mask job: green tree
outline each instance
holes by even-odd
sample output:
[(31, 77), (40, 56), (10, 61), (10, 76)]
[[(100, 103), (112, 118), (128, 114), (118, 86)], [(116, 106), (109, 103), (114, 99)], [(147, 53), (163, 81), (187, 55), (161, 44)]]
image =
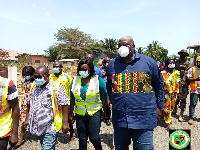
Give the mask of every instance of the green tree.
[(145, 52), (143, 53), (146, 55), (153, 58), (153, 59), (157, 61), (158, 60), (163, 61), (161, 60), (166, 60), (168, 57), (167, 58), (168, 50), (162, 47), (161, 44), (160, 45), (158, 41), (153, 41), (152, 43), (148, 45)]
[(59, 48), (60, 46), (62, 50), (61, 52), (65, 57), (66, 58), (76, 58), (80, 59), (88, 53), (90, 53), (96, 41), (90, 37), (92, 36), (81, 31), (79, 31), (79, 28), (75, 28), (75, 29), (63, 27), (64, 28), (59, 29), (57, 33), (55, 34), (56, 40), (60, 42), (59, 44)]
[(141, 47), (137, 48), (136, 47), (136, 51), (141, 54), (145, 54), (145, 48)]
[(28, 53), (24, 53), (22, 54), (18, 53), (18, 60), (21, 59), (21, 60), (22, 61), (17, 63), (17, 67), (18, 71), (21, 71), (25, 66), (25, 61), (29, 56), (29, 54)]
[(161, 61), (166, 61), (164, 60), (168, 59), (168, 55), (167, 57), (168, 53), (168, 50), (162, 47), (161, 48), (161, 53), (159, 57), (160, 62)]
[(117, 48), (118, 40), (117, 39), (109, 38), (105, 38), (104, 40), (106, 41), (101, 40), (100, 43), (102, 44), (102, 48), (105, 49), (103, 51), (105, 54), (110, 56), (111, 59), (113, 55), (117, 53)]
[(55, 62), (53, 61), (60, 59), (61, 57), (62, 48), (57, 46), (51, 46), (47, 49), (49, 50), (44, 50), (44, 52), (48, 55), (44, 55), (44, 57), (49, 58), (47, 59), (51, 62)]

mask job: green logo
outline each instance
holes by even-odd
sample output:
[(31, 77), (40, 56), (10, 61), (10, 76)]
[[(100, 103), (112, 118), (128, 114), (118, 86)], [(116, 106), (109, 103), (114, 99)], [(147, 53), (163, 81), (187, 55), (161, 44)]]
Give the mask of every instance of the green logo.
[(189, 144), (190, 142), (190, 138), (189, 134), (185, 131), (181, 130), (177, 130), (173, 132), (170, 134), (169, 140), (170, 144), (173, 148), (180, 149), (186, 148)]

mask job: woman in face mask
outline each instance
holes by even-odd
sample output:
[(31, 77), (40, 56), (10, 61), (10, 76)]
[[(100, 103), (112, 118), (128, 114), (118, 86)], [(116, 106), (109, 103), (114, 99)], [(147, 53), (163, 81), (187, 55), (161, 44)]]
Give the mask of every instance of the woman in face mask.
[(22, 75), (24, 78), (25, 79), (24, 84), (24, 95), (21, 101), (20, 114), (20, 121), (22, 121), (21, 131), (20, 138), (18, 142), (15, 146), (14, 148), (16, 149), (20, 147), (23, 144), (24, 140), (23, 138), (26, 130), (25, 130), (24, 126), (24, 122), (26, 117), (27, 106), (28, 96), (31, 86), (34, 80), (34, 76), (35, 70), (32, 66), (25, 66), (22, 70)]
[[(70, 89), (70, 119), (73, 124), (75, 121), (74, 106), (76, 105), (75, 109), (76, 115), (76, 125), (78, 133), (79, 141), (79, 149), (82, 150), (87, 150), (87, 140), (89, 136), (89, 138), (95, 149), (101, 150), (102, 149), (101, 142), (99, 135), (101, 120), (101, 115), (103, 120), (105, 120), (106, 106), (107, 94), (106, 85), (103, 79), (97, 75), (95, 75), (94, 66), (92, 61), (88, 59), (83, 59), (79, 62), (77, 70), (77, 76), (75, 76), (71, 84)], [(101, 112), (102, 107), (103, 111)]]
[(170, 124), (172, 123), (171, 111), (172, 112), (174, 107), (175, 107), (177, 97), (179, 93), (179, 89), (180, 75), (179, 71), (174, 69), (175, 67), (175, 63), (173, 59), (167, 59), (165, 63), (165, 70), (161, 71), (162, 76), (163, 78), (165, 90), (164, 110), (164, 118), (166, 125), (167, 130), (171, 129), (170, 128)]

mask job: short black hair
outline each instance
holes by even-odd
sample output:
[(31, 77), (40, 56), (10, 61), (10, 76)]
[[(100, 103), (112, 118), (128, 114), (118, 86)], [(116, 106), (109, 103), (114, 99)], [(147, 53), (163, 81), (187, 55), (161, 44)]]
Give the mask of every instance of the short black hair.
[(31, 77), (30, 81), (34, 81), (34, 77), (35, 69), (31, 66), (25, 66), (22, 70), (22, 76), (25, 76), (25, 72)]
[(171, 63), (168, 63), (172, 60), (175, 62), (174, 59), (168, 59), (165, 61), (165, 68), (168, 68), (168, 65)]
[(77, 74), (78, 76), (79, 74), (80, 69), (83, 64), (87, 64), (89, 66), (90, 72), (89, 76), (91, 77), (95, 75), (94, 67), (93, 62), (92, 60), (88, 59), (83, 59), (78, 63)]
[(35, 69), (31, 66), (25, 66), (22, 70), (22, 75), (24, 76), (25, 76), (24, 73), (25, 75), (25, 71), (28, 75), (33, 76), (35, 72)]

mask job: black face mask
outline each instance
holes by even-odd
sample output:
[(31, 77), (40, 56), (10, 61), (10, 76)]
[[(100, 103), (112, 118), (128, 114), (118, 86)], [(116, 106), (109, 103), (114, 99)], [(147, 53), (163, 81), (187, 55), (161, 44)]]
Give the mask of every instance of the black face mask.
[(181, 60), (182, 59), (185, 59), (186, 55), (180, 55)]

